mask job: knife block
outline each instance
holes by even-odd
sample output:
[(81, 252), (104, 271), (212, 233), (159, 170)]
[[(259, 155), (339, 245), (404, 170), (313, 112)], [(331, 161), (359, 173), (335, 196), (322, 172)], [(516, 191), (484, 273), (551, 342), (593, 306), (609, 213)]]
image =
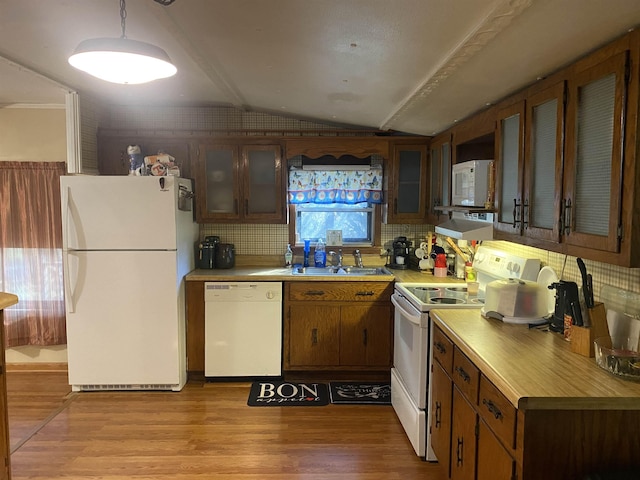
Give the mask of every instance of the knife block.
[(609, 336), (609, 331), (606, 316), (606, 310), (603, 303), (598, 302), (591, 308), (587, 309), (590, 321), (590, 327), (583, 327), (575, 325), (571, 325), (571, 351), (587, 357), (595, 357), (594, 339), (605, 336)]

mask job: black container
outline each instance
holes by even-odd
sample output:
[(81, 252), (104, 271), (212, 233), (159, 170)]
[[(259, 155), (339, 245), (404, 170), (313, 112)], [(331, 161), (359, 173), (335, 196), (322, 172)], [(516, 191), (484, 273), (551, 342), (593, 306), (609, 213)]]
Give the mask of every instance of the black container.
[(220, 241), (219, 237), (215, 236), (207, 236), (203, 241), (198, 244), (196, 255), (196, 264), (197, 268), (206, 269), (212, 269), (216, 268), (216, 255), (217, 247)]
[(233, 244), (221, 243), (217, 245), (215, 258), (215, 262), (216, 268), (223, 269), (233, 268), (235, 264), (235, 248)]

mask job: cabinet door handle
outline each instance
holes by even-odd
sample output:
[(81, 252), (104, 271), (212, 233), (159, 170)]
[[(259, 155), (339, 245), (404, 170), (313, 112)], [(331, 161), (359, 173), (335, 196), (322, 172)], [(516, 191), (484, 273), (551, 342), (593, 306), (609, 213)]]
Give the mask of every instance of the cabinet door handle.
[(356, 294), (354, 295), (358, 296), (373, 296), (374, 294), (374, 292), (372, 291), (362, 291), (354, 293)]
[(455, 369), (455, 370), (465, 383), (470, 383), (470, 376), (462, 367), (458, 366)]
[(529, 203), (528, 199), (524, 201), (523, 208), (523, 227), (524, 229), (528, 229), (529, 223)]
[(514, 204), (513, 213), (513, 229), (518, 228), (518, 224), (520, 223), (520, 209), (520, 205), (515, 197), (513, 200)]
[(245, 215), (248, 215), (249, 213), (249, 203), (248, 199), (245, 199)]
[(438, 342), (434, 345), (436, 349), (440, 354), (445, 354), (446, 352), (446, 348), (441, 342)]
[(435, 406), (435, 427), (438, 428), (441, 426), (441, 414), (442, 406), (440, 402), (436, 401)]
[(503, 416), (502, 412), (501, 411), (491, 400), (483, 399), (483, 405), (485, 405), (490, 413), (493, 415), (496, 420), (502, 420)]
[(317, 328), (313, 328), (311, 334), (312, 345), (317, 345), (318, 341), (317, 330)]
[(365, 328), (363, 331), (363, 345), (366, 346), (367, 346), (368, 342), (368, 330)]
[(325, 294), (325, 292), (320, 290), (309, 290), (304, 293), (304, 295), (311, 296), (321, 296)]
[(238, 204), (238, 199), (234, 199), (234, 214), (238, 214), (239, 213)]
[(463, 438), (458, 437), (457, 439), (456, 456), (456, 466), (462, 466), (463, 464)]
[(562, 224), (561, 229), (561, 234), (571, 234), (571, 222), (572, 218), (571, 212), (572, 206), (570, 197), (564, 200), (563, 207), (563, 211), (561, 217)]

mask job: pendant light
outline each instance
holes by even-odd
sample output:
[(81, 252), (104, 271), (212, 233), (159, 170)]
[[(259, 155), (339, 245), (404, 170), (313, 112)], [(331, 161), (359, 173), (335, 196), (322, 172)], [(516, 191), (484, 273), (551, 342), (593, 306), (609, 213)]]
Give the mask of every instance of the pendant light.
[(121, 38), (99, 38), (89, 39), (81, 42), (67, 61), (74, 67), (96, 77), (109, 82), (121, 84), (138, 84), (150, 82), (154, 80), (173, 76), (177, 71), (166, 52), (161, 48), (151, 44), (139, 41), (128, 39), (125, 34), (126, 12), (125, 0), (120, 0), (120, 10), (122, 33)]

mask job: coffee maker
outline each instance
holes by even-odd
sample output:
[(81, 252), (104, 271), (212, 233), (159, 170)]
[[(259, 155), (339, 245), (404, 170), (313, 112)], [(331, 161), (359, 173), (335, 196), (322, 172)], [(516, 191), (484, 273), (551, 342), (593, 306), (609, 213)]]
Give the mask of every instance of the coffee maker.
[(387, 262), (387, 267), (394, 269), (408, 269), (411, 258), (412, 248), (412, 242), (406, 239), (406, 237), (402, 236), (396, 238), (393, 242), (392, 246), (391, 259)]
[(196, 260), (196, 264), (197, 268), (206, 269), (212, 269), (216, 268), (216, 264), (215, 260), (218, 246), (220, 242), (220, 238), (217, 236), (206, 236), (202, 242), (197, 245)]

